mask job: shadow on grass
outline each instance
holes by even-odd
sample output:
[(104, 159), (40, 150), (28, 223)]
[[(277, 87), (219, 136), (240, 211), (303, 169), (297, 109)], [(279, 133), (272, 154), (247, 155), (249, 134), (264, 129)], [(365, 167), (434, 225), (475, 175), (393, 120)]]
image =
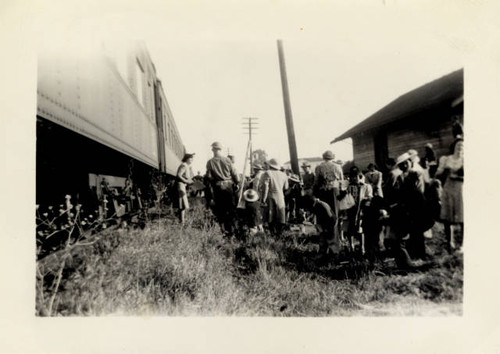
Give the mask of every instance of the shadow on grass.
[(364, 259), (359, 259), (343, 253), (340, 258), (318, 256), (319, 238), (315, 235), (300, 235), (286, 234), (280, 238), (261, 233), (249, 239), (236, 240), (233, 250), (233, 262), (235, 267), (242, 276), (252, 275), (264, 264), (278, 266), (301, 273), (307, 274), (313, 279), (318, 276), (323, 278), (335, 280), (358, 279), (366, 275), (374, 268)]

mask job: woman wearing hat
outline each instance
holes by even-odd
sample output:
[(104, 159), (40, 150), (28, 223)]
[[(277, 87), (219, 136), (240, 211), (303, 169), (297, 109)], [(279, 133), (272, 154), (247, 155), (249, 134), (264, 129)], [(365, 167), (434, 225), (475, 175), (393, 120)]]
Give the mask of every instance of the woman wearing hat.
[(195, 154), (193, 153), (191, 154), (185, 154), (182, 160), (182, 162), (178, 168), (176, 178), (177, 176), (177, 191), (178, 193), (177, 204), (179, 221), (183, 224), (185, 223), (185, 211), (189, 209), (189, 203), (187, 193), (187, 185), (191, 185), (193, 182), (193, 173), (191, 165)]
[(263, 178), (264, 184), (264, 189), (263, 202), (268, 204), (267, 219), (272, 233), (275, 234), (280, 235), (286, 224), (286, 208), (284, 196), (284, 192), (288, 187), (288, 177), (285, 173), (280, 171), (280, 167), (276, 159), (270, 159), (267, 163), (269, 170), (265, 173)]
[(379, 196), (383, 198), (382, 181), (383, 177), (382, 176), (382, 172), (378, 171), (377, 167), (373, 163), (369, 163), (367, 167), (368, 171), (365, 175), (365, 179), (367, 183), (369, 183), (372, 187), (374, 196)]

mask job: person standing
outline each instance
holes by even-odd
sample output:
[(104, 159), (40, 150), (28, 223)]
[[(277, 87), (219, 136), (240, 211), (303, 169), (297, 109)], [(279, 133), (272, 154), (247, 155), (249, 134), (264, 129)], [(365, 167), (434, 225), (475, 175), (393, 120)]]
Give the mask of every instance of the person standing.
[(398, 166), (397, 166), (395, 158), (388, 158), (386, 165), (386, 171), (383, 182), (383, 187), (384, 197), (389, 205), (396, 203), (397, 194), (397, 190), (396, 185), (397, 181), (397, 177), (402, 173)]
[(285, 192), (285, 196), (287, 223), (298, 223), (300, 217), (299, 204), (299, 200), (301, 196), (302, 188), (302, 183), (299, 176), (290, 172), (290, 174), (287, 173), (288, 179), (289, 188)]
[(284, 195), (284, 191), (288, 189), (288, 177), (284, 172), (280, 171), (280, 166), (276, 159), (270, 159), (267, 164), (269, 166), (269, 170), (264, 175), (264, 191), (263, 202), (268, 204), (267, 211), (267, 220), (272, 233), (276, 235), (280, 236), (286, 225), (286, 207)]
[(346, 210), (347, 222), (343, 224), (344, 230), (344, 235), (347, 235), (351, 250), (355, 251), (355, 240), (359, 241), (359, 254), (365, 254), (365, 242), (362, 222), (364, 209), (368, 207), (373, 196), (372, 186), (364, 181), (364, 177), (358, 167), (352, 166), (349, 172), (349, 184), (346, 190), (341, 192), (341, 194), (349, 194), (352, 196), (355, 203), (352, 207)]
[(248, 232), (249, 236), (253, 236), (258, 232), (263, 232), (263, 227), (261, 209), (261, 204), (259, 201), (259, 196), (257, 192), (252, 189), (248, 189), (243, 193), (243, 197), (245, 201), (244, 218), (244, 226), (248, 227)]
[(315, 176), (314, 195), (323, 201), (330, 205), (337, 217), (338, 215), (338, 202), (337, 197), (340, 191), (340, 183), (344, 178), (341, 166), (334, 162), (335, 155), (329, 150), (322, 154), (323, 160), (315, 169)]
[(304, 173), (302, 177), (303, 185), (303, 194), (306, 195), (313, 195), (313, 189), (315, 182), (315, 176), (313, 172), (311, 171), (311, 167), (310, 163), (306, 162), (304, 162), (301, 167), (303, 168)]
[(315, 168), (315, 183), (313, 189), (313, 195), (325, 202), (330, 206), (336, 217), (335, 234), (335, 238), (340, 238), (341, 232), (339, 222), (339, 202), (338, 198), (340, 191), (340, 184), (344, 179), (342, 167), (334, 161), (335, 156), (332, 151), (328, 150), (323, 153), (323, 161)]
[(397, 157), (396, 162), (397, 169), (400, 171), (395, 178), (392, 188), (394, 193), (392, 195), (390, 209), (390, 232), (395, 236), (393, 248), (396, 264), (401, 268), (411, 268), (415, 266), (407, 250), (407, 242), (409, 239), (410, 230), (412, 230), (411, 219), (406, 203), (406, 194), (404, 194), (402, 185), (404, 180), (404, 175), (409, 174), (410, 166), (410, 156), (408, 153), (404, 153)]
[(383, 172), (378, 171), (375, 165), (376, 164), (370, 163), (367, 168), (368, 168), (368, 172), (365, 175), (365, 177), (366, 183), (370, 184), (372, 188), (374, 196), (378, 196), (383, 198), (382, 183), (383, 178), (382, 173)]
[(255, 190), (258, 194), (260, 199), (263, 195), (263, 189), (262, 178), (264, 174), (264, 171), (262, 165), (258, 163), (253, 163), (253, 168), (254, 174), (249, 184), (251, 189)]
[(464, 141), (461, 137), (454, 141), (450, 147), (450, 155), (442, 156), (439, 161), (438, 169), (435, 175), (440, 176), (443, 183), (441, 212), (440, 217), (444, 224), (448, 250), (451, 252), (457, 247), (454, 232), (456, 226), (460, 226), (461, 231), (463, 236), (463, 190), (464, 168)]
[(431, 143), (427, 143), (424, 148), (425, 150), (425, 154), (423, 159), (428, 167), (436, 164), (436, 155), (434, 151), (433, 146)]
[(428, 169), (426, 169), (422, 166), (420, 162), (420, 158), (417, 151), (415, 149), (411, 149), (407, 151), (410, 156), (411, 164), (410, 162), (411, 167), (410, 167), (412, 170), (416, 171), (421, 174), (423, 179), (424, 183), (429, 183), (430, 179)]
[(193, 184), (193, 173), (191, 165), (195, 154), (185, 154), (182, 160), (182, 162), (178, 168), (176, 176), (177, 178), (177, 188), (178, 196), (177, 200), (178, 214), (179, 220), (181, 224), (185, 224), (185, 213), (189, 208), (189, 204), (187, 190), (187, 186)]
[(424, 190), (425, 186), (422, 173), (413, 168), (412, 156), (409, 153), (401, 155), (409, 158), (402, 161), (400, 156), (398, 166), (402, 172), (398, 177), (397, 186), (398, 184), (398, 202), (403, 208), (408, 217), (409, 246), (408, 250), (412, 258), (427, 259), (425, 244), (424, 232), (429, 229), (432, 225), (431, 219), (427, 217)]
[(239, 178), (235, 168), (232, 162), (229, 158), (222, 155), (222, 144), (219, 142), (214, 142), (211, 146), (213, 154), (213, 158), (208, 161), (206, 167), (206, 177), (211, 189), (211, 193), (214, 204), (214, 212), (218, 222), (220, 225), (223, 233), (227, 236), (231, 236), (235, 230), (234, 224), (235, 220), (235, 207), (234, 202), (236, 198), (235, 193), (239, 182)]
[(462, 138), (462, 140), (464, 136), (463, 127), (459, 120), (459, 116), (455, 115), (451, 117), (452, 126), (452, 130), (453, 138), (455, 139)]

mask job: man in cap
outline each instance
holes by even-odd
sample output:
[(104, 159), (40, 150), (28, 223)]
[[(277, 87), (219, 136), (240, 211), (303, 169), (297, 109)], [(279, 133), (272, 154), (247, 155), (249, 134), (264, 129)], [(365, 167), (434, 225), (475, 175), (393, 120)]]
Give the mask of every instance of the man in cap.
[(311, 170), (311, 165), (309, 162), (305, 161), (301, 166), (303, 169), (304, 173), (302, 177), (303, 183), (303, 191), (304, 195), (312, 195), (313, 193), (313, 189), (315, 181), (315, 176), (313, 172)]
[(182, 162), (178, 168), (176, 176), (177, 178), (177, 184), (178, 200), (177, 204), (179, 221), (183, 224), (185, 223), (185, 213), (189, 208), (189, 204), (187, 192), (187, 186), (193, 184), (193, 173), (191, 165), (195, 154), (194, 153), (190, 154), (186, 153), (183, 158)]
[(284, 196), (284, 191), (288, 189), (288, 176), (280, 170), (280, 166), (276, 159), (272, 158), (267, 163), (269, 170), (263, 175), (264, 189), (263, 202), (268, 204), (267, 213), (268, 211), (267, 219), (272, 233), (280, 236), (286, 224), (286, 206)]
[(238, 185), (239, 181), (238, 175), (234, 166), (230, 159), (222, 155), (222, 144), (219, 142), (215, 142), (211, 145), (213, 156), (207, 163), (206, 168), (207, 171), (206, 178), (211, 188), (214, 204), (214, 212), (224, 234), (227, 235), (232, 235), (234, 231), (235, 209), (234, 203), (236, 186)]
[(344, 178), (341, 166), (334, 162), (335, 155), (329, 150), (323, 153), (323, 161), (315, 168), (315, 177), (314, 194), (321, 200), (329, 204), (333, 211), (338, 217), (338, 203), (337, 199), (340, 189), (340, 183)]

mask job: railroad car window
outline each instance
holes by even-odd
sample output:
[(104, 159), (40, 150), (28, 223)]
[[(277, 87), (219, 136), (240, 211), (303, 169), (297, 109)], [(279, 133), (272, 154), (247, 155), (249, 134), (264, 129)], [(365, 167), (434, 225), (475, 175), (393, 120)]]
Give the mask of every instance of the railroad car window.
[(170, 147), (171, 141), (170, 128), (170, 124), (168, 121), (167, 126), (167, 130), (166, 128), (167, 136), (167, 142)]
[(147, 83), (148, 87), (148, 92), (147, 90), (148, 96), (147, 94), (148, 102), (148, 110), (149, 116), (152, 121), (154, 121), (154, 100), (150, 98), (154, 97), (154, 93), (152, 84), (150, 80), (149, 79)]
[(138, 59), (136, 61), (136, 94), (139, 101), (142, 106), (145, 107), (144, 97), (145, 89), (145, 84), (144, 71)]

